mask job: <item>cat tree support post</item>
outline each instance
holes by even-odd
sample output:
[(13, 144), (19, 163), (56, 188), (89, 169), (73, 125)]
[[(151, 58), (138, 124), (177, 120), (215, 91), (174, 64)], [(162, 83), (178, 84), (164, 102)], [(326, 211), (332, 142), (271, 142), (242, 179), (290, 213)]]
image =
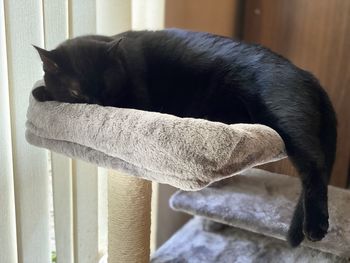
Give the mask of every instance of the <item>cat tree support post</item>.
[(151, 182), (141, 179), (122, 174), (110, 169), (108, 179), (108, 211), (109, 215), (108, 222), (108, 263), (123, 262), (141, 262), (139, 263), (149, 262), (150, 252), (150, 236), (151, 214), (151, 200), (152, 186)]

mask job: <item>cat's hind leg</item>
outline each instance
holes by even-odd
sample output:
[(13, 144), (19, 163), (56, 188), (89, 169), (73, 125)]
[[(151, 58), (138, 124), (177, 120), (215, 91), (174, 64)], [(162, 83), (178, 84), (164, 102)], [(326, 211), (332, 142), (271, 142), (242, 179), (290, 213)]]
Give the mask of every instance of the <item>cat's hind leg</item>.
[(293, 247), (297, 246), (303, 241), (305, 237), (303, 231), (304, 211), (303, 205), (304, 201), (304, 197), (302, 192), (299, 198), (296, 206), (294, 212), (287, 235), (287, 240), (289, 244)]
[[(299, 173), (302, 185), (302, 191), (292, 219), (290, 229), (288, 233), (288, 240), (292, 246), (298, 246), (303, 240), (302, 232), (308, 240), (315, 241), (319, 241), (326, 235), (328, 228), (328, 221), (327, 186), (331, 173), (335, 152), (335, 137), (334, 132), (328, 133), (328, 139), (323, 138), (324, 133), (320, 131), (323, 127), (323, 121), (318, 122), (314, 120), (310, 120), (306, 119), (298, 122), (276, 122), (277, 124), (274, 128), (281, 136), (285, 143), (288, 155), (294, 165)], [(335, 129), (335, 123), (328, 123), (325, 125), (330, 125), (331, 129)]]

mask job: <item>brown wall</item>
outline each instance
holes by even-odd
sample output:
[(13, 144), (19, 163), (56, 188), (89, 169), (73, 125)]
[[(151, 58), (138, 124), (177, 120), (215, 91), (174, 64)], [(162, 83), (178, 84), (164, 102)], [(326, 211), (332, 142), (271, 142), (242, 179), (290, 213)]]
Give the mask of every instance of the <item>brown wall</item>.
[[(350, 152), (350, 64), (350, 0), (343, 0), (246, 0), (245, 10), (243, 40), (250, 42), (260, 43), (283, 55), (300, 67), (310, 71), (316, 75), (330, 96), (338, 116), (338, 145), (337, 156), (331, 183), (335, 185), (345, 187), (348, 179)], [(288, 174), (296, 174), (291, 165), (286, 160), (269, 166), (270, 170)]]
[(241, 0), (221, 0), (217, 1), (213, 0), (166, 0), (165, 9), (165, 27), (175, 27), (188, 29), (196, 31), (204, 31), (226, 36), (236, 36), (240, 34), (241, 30), (240, 21), (243, 13), (239, 12), (241, 5)]

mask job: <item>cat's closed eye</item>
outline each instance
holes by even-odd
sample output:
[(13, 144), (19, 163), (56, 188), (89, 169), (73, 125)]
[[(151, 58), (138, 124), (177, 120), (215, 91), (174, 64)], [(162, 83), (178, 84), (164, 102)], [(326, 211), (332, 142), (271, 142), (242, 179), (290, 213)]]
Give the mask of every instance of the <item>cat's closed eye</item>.
[(81, 93), (79, 93), (81, 92), (75, 89), (71, 89), (69, 92), (70, 92), (70, 96), (71, 95), (74, 97), (79, 97)]

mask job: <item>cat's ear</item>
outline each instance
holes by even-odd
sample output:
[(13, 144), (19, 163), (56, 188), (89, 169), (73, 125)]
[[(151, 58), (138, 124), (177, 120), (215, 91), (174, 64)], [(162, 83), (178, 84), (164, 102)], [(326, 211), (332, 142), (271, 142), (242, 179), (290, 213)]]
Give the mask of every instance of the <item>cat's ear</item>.
[(51, 52), (33, 45), (33, 46), (38, 52), (41, 59), (43, 63), (43, 68), (45, 72), (53, 73), (54, 74), (58, 72), (59, 71), (59, 67), (55, 61), (53, 60)]
[(111, 42), (110, 41), (107, 45), (107, 54), (112, 57), (114, 57), (119, 54), (123, 49), (123, 42), (127, 41), (125, 37), (121, 37), (117, 39), (116, 39)]

